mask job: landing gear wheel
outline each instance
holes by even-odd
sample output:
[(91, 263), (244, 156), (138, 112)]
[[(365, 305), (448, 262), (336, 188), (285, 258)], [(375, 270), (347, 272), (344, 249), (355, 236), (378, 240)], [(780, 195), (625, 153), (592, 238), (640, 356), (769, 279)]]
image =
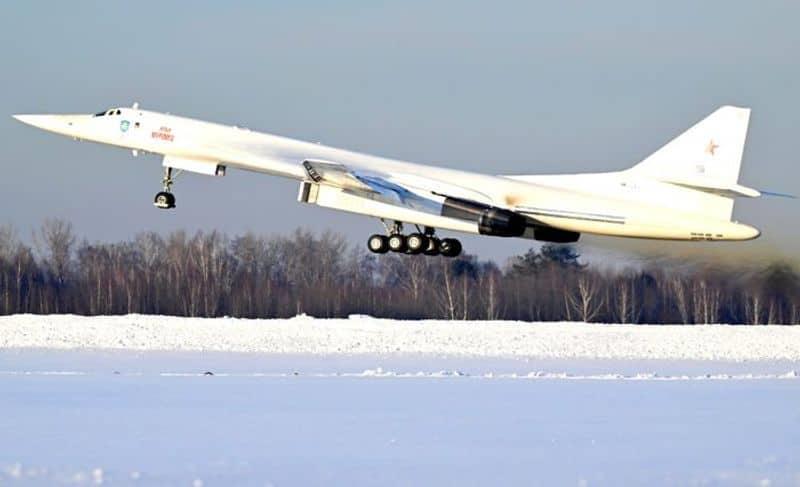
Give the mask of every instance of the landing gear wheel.
[(428, 237), (428, 244), (425, 250), (423, 251), (424, 255), (431, 256), (436, 256), (440, 254), (440, 246), (441, 242), (438, 238), (430, 236), (432, 237)]
[(443, 256), (448, 257), (457, 257), (462, 252), (462, 247), (459, 241), (455, 239), (446, 238), (441, 241), (440, 247), (440, 251)]
[(392, 234), (388, 239), (388, 246), (390, 251), (397, 252), (405, 252), (407, 248), (406, 239), (403, 235), (399, 234)]
[(172, 193), (171, 190), (173, 183), (173, 169), (170, 167), (164, 167), (164, 175), (162, 181), (163, 187), (163, 191), (157, 193), (154, 199), (154, 206), (160, 209), (170, 209), (175, 208), (175, 197)]
[(164, 191), (157, 193), (154, 199), (154, 206), (161, 209), (170, 209), (175, 208), (175, 196), (169, 192)]
[(418, 254), (424, 252), (428, 247), (428, 237), (420, 233), (413, 233), (406, 237), (407, 253), (412, 254)]
[(383, 254), (389, 251), (389, 238), (383, 235), (375, 234), (370, 236), (368, 240), (367, 245), (370, 251), (377, 254)]

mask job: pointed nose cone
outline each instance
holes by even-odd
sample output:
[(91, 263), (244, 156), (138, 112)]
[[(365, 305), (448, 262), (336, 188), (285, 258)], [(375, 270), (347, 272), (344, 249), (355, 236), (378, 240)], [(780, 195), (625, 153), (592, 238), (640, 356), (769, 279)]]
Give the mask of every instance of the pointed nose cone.
[(91, 115), (66, 115), (44, 114), (17, 114), (12, 117), (23, 123), (48, 131), (71, 136), (80, 136), (85, 121), (91, 119)]
[(61, 117), (57, 115), (51, 115), (39, 114), (35, 115), (31, 114), (19, 114), (17, 115), (13, 115), (14, 118), (23, 123), (45, 130), (59, 132), (64, 128), (65, 123), (60, 119)]
[(37, 127), (44, 128), (41, 126), (46, 125), (49, 115), (39, 115), (21, 114), (17, 114), (12, 117), (23, 123)]

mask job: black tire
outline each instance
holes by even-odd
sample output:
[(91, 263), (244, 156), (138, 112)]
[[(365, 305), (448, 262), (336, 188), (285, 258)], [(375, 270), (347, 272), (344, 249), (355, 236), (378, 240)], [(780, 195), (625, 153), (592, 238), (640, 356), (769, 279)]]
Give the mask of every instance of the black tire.
[(432, 237), (428, 237), (428, 245), (426, 249), (422, 252), (428, 256), (436, 256), (440, 255), (440, 243), (441, 243), (439, 239), (431, 236)]
[(422, 253), (424, 251), (428, 248), (428, 237), (420, 233), (412, 233), (406, 237), (406, 244), (408, 253), (413, 255)]
[(175, 207), (175, 197), (171, 192), (161, 192), (157, 193), (154, 199), (154, 205), (159, 208), (164, 209), (170, 209)]
[(461, 254), (462, 248), (461, 243), (457, 240), (448, 238), (441, 241), (440, 250), (442, 255), (446, 257), (456, 257)]
[(385, 235), (375, 234), (370, 236), (367, 243), (367, 246), (370, 251), (377, 254), (383, 254), (388, 252), (389, 248), (388, 243), (388, 239)]
[(406, 243), (406, 239), (403, 235), (399, 234), (394, 234), (388, 237), (388, 248), (393, 252), (398, 252), (402, 253), (406, 251), (407, 247)]

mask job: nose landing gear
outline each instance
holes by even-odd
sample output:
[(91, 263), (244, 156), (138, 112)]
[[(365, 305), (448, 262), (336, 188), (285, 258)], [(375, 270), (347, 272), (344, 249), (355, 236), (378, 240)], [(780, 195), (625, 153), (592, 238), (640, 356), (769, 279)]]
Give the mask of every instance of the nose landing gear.
[(174, 194), (170, 191), (174, 182), (173, 177), (172, 168), (168, 167), (165, 170), (164, 176), (162, 180), (163, 187), (163, 191), (157, 193), (154, 199), (154, 206), (160, 209), (171, 209), (176, 207), (175, 202), (176, 200)]
[(367, 246), (370, 251), (377, 254), (383, 254), (390, 251), (412, 255), (423, 254), (429, 256), (441, 255), (447, 257), (457, 257), (462, 252), (462, 244), (456, 239), (449, 238), (441, 239), (435, 237), (435, 229), (426, 226), (424, 231), (419, 231), (406, 236), (402, 234), (402, 223), (396, 222), (390, 227), (385, 224), (389, 236), (377, 234), (370, 236), (367, 242)]
[(172, 193), (163, 191), (158, 193), (157, 193), (154, 199), (154, 206), (160, 209), (170, 209), (175, 208), (175, 197)]

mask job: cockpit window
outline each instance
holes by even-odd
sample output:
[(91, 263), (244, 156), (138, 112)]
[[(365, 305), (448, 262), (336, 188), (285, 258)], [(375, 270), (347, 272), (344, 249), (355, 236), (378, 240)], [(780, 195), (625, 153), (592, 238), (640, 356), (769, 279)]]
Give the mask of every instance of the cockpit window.
[(117, 115), (121, 115), (121, 109), (108, 109), (108, 110), (101, 112), (97, 113), (94, 115), (95, 117), (110, 116)]

